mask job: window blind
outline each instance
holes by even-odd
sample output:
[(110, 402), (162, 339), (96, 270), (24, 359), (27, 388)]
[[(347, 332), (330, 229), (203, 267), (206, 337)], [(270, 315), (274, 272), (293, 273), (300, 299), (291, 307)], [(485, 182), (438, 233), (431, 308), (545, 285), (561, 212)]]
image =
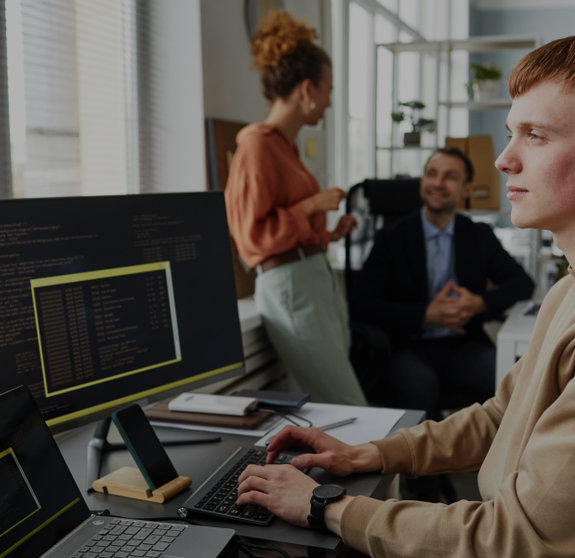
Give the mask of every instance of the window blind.
[(8, 198), (12, 196), (12, 177), (10, 151), (8, 89), (7, 56), (6, 39), (5, 0), (0, 0), (0, 198)]

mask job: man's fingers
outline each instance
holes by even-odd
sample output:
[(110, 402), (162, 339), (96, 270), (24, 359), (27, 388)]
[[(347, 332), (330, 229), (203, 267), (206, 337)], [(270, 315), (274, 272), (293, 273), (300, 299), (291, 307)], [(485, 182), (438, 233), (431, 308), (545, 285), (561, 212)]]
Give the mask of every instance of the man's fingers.
[(242, 480), (240, 476), (238, 491), (238, 495), (254, 490), (264, 493), (268, 493), (269, 482), (267, 479), (252, 474)]
[(238, 480), (239, 485), (244, 481), (251, 476), (256, 476), (267, 480), (269, 477), (269, 470), (267, 465), (266, 467), (250, 464), (244, 470)]
[(249, 490), (239, 495), (237, 501), (236, 500), (237, 505), (255, 504), (263, 506), (268, 509), (269, 509), (271, 497), (268, 494), (257, 490)]

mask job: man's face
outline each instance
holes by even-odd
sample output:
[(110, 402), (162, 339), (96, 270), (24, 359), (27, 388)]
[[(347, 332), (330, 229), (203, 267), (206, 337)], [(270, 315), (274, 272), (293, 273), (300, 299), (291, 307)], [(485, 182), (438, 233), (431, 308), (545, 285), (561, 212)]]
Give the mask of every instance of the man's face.
[(466, 181), (465, 165), (463, 161), (454, 156), (438, 153), (429, 160), (424, 171), (424, 175), (421, 180), (420, 195), (423, 203), (430, 212), (437, 214), (454, 212), (461, 199), (469, 196), (471, 192), (471, 183)]
[(496, 161), (496, 167), (507, 174), (507, 196), (512, 206), (511, 218), (513, 223), (520, 228), (528, 227), (551, 230), (554, 234), (572, 236), (575, 229), (575, 92), (562, 89), (558, 83), (546, 80), (514, 100), (506, 123), (511, 134), (509, 144)]

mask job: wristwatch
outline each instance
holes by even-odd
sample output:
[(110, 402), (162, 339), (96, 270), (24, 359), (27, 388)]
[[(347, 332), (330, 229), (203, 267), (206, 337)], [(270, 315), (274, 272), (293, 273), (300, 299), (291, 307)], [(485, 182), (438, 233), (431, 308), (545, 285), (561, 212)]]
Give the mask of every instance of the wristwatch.
[(320, 485), (313, 490), (313, 494), (310, 500), (311, 506), (311, 511), (307, 518), (310, 528), (315, 529), (319, 529), (325, 527), (324, 517), (325, 507), (331, 503), (341, 500), (346, 493), (346, 489), (338, 485), (330, 484)]

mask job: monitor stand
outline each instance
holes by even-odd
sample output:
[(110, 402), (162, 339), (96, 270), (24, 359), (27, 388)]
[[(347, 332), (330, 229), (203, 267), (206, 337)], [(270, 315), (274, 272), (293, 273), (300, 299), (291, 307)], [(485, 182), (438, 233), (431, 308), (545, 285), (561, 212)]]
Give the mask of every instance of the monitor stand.
[[(87, 446), (87, 492), (94, 492), (92, 486), (93, 482), (99, 478), (102, 460), (105, 453), (110, 451), (123, 450), (128, 449), (124, 443), (111, 443), (107, 439), (111, 422), (111, 417), (100, 420), (97, 424), (94, 434)], [(171, 446), (217, 442), (221, 441), (221, 437), (217, 436), (213, 437), (195, 439), (162, 441), (162, 445), (166, 447)]]

